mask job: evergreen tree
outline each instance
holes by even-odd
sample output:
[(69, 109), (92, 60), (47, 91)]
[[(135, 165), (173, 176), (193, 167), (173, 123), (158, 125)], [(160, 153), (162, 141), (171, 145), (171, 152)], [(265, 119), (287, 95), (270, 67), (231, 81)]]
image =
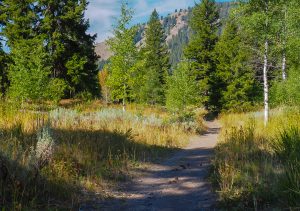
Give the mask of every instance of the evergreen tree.
[(219, 25), (218, 22), (219, 16), (217, 8), (214, 0), (204, 0), (193, 8), (191, 19), (189, 23), (192, 31), (190, 41), (184, 52), (185, 57), (191, 62), (192, 66), (192, 71), (196, 78), (199, 83), (199, 94), (205, 107), (211, 110), (216, 110), (217, 105), (218, 101), (218, 96), (214, 96), (217, 94), (216, 89), (218, 85), (213, 81), (213, 77), (216, 67), (214, 57), (214, 48), (218, 38), (217, 34)]
[(195, 77), (191, 72), (191, 66), (189, 62), (184, 61), (184, 62), (179, 63), (175, 69), (173, 75), (168, 78), (168, 88), (166, 96), (166, 105), (168, 109), (175, 111), (180, 111), (185, 108), (189, 106), (194, 106), (198, 104), (199, 104), (200, 100), (198, 93), (199, 87)]
[[(12, 63), (9, 66), (9, 74), (10, 84), (9, 93), (10, 97), (15, 99), (34, 100), (39, 100), (48, 99), (51, 97), (55, 98), (55, 100), (59, 99), (63, 93), (64, 89), (63, 84), (59, 81), (50, 81), (49, 74), (50, 76), (50, 69), (48, 65), (47, 59), (47, 55), (42, 44), (40, 38), (36, 37), (36, 38), (24, 40), (19, 40), (19, 42), (15, 44), (11, 54)], [(56, 86), (58, 85), (63, 85), (60, 87)]]
[(39, 15), (41, 24), (39, 28), (40, 32), (45, 38), (46, 48), (50, 61), (51, 76), (54, 78), (59, 78), (64, 79), (68, 83), (69, 97), (73, 97), (77, 93), (85, 91), (96, 93), (97, 89), (97, 57), (94, 48), (94, 44), (96, 37), (88, 34), (89, 22), (83, 17), (88, 4), (86, 0), (77, 1), (63, 0), (38, 0)]
[(243, 40), (241, 35), (242, 31), (240, 31), (237, 24), (234, 19), (230, 18), (227, 22), (219, 41), (216, 46), (215, 50), (216, 52), (217, 68), (215, 76), (218, 82), (218, 88), (217, 92), (220, 94), (220, 98), (219, 105), (222, 110), (241, 110), (247, 108), (253, 104), (254, 98), (256, 94), (258, 94), (256, 90), (259, 90), (255, 82), (255, 74), (253, 69), (250, 63), (249, 64), (250, 56), (249, 51), (244, 47)]
[(7, 77), (8, 71), (8, 66), (7, 68), (8, 62), (8, 55), (4, 52), (1, 41), (0, 39), (0, 97), (4, 95), (5, 95), (6, 90), (8, 85), (8, 75)]
[(137, 54), (137, 49), (134, 42), (134, 39), (137, 31), (135, 27), (129, 27), (130, 22), (132, 19), (133, 11), (127, 8), (127, 4), (123, 2), (121, 9), (121, 16), (117, 22), (116, 26), (114, 28), (114, 37), (107, 42), (113, 54), (108, 65), (109, 71), (109, 75), (107, 83), (111, 90), (111, 95), (112, 99), (118, 101), (122, 100), (123, 105), (123, 109), (125, 112), (126, 101), (130, 99), (132, 91), (132, 87), (131, 85), (136, 78), (137, 72), (136, 66)]
[(0, 6), (0, 20), (2, 23), (2, 30), (1, 35), (5, 37), (7, 41), (8, 46), (13, 50), (14, 44), (18, 44), (19, 40), (30, 39), (36, 36), (36, 32), (38, 24), (38, 17), (36, 11), (36, 5), (34, 0), (2, 0)]
[(165, 42), (165, 38), (164, 31), (159, 19), (159, 16), (156, 10), (154, 10), (151, 15), (146, 31), (145, 50), (144, 48), (145, 60), (145, 83), (142, 89), (142, 93), (141, 93), (143, 101), (150, 104), (163, 104), (165, 100), (165, 89), (166, 79), (170, 65), (169, 64), (169, 56), (168, 49)]

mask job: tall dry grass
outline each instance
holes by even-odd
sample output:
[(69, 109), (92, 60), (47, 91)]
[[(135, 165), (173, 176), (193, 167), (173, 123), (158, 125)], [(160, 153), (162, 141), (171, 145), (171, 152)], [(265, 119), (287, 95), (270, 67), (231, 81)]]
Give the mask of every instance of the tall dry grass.
[(300, 188), (299, 184), (300, 178), (299, 169), (300, 159), (300, 121), (299, 123), (300, 116), (299, 109), (295, 108), (280, 108), (272, 110), (269, 124), (264, 128), (262, 112), (239, 114), (226, 114), (221, 117), (221, 121), (223, 126), (216, 151), (216, 155), (214, 161), (214, 172), (212, 175), (217, 187), (220, 198), (221, 206), (232, 209), (252, 209), (293, 208), (300, 207)]
[(145, 162), (156, 162), (171, 152), (186, 145), (190, 135), (203, 129), (199, 124), (201, 117), (197, 118), (197, 123), (191, 119), (182, 119), (167, 113), (163, 108), (147, 107), (135, 105), (130, 105), (125, 113), (116, 106), (109, 107), (100, 105), (96, 102), (81, 104), (69, 105), (69, 109), (61, 108), (41, 111), (32, 105), (16, 106), (7, 102), (0, 105), (0, 207), (10, 210), (37, 209), (72, 209), (89, 195), (82, 194), (83, 189), (85, 193), (97, 193), (104, 197), (108, 185), (129, 179), (131, 170), (138, 165)]

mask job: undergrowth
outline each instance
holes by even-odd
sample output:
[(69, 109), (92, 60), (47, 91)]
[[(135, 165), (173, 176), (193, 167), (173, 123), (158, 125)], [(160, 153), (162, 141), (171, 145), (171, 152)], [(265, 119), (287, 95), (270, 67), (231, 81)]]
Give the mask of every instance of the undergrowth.
[(105, 197), (105, 189), (111, 184), (129, 179), (131, 169), (145, 162), (156, 162), (168, 154), (186, 145), (190, 135), (204, 130), (202, 114), (196, 111), (195, 117), (183, 118), (177, 115), (170, 114), (162, 108), (146, 107), (130, 105), (125, 113), (117, 106), (106, 107), (94, 102), (87, 104), (76, 103), (68, 108), (59, 107), (40, 110), (33, 105), (17, 106), (11, 103), (0, 103), (0, 207), (5, 210), (44, 209), (75, 209), (81, 201), (87, 200), (88, 194), (81, 193), (100, 193), (100, 197)]
[(271, 120), (266, 128), (263, 124), (263, 117), (260, 112), (241, 114), (228, 114), (221, 117), (221, 121), (223, 126), (216, 151), (216, 155), (214, 161), (214, 170), (212, 174), (213, 181), (217, 186), (217, 190), (220, 200), (220, 206), (227, 209), (245, 210), (252, 209), (257, 210), (279, 208), (297, 209), (300, 205), (300, 124), (299, 122), (300, 116), (298, 108), (280, 108), (272, 111)]

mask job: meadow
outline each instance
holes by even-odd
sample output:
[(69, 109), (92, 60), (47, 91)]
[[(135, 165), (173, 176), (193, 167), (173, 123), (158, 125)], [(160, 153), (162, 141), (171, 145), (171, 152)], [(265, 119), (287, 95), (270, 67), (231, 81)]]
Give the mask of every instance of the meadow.
[(11, 102), (4, 102), (0, 104), (0, 206), (5, 210), (44, 209), (69, 209), (76, 208), (82, 202), (96, 196), (103, 199), (109, 196), (109, 189), (117, 186), (119, 182), (129, 180), (132, 176), (133, 169), (138, 168), (142, 165), (153, 162), (157, 162), (169, 154), (185, 146), (192, 134), (199, 133), (205, 129), (203, 122), (204, 110), (191, 111), (180, 116), (169, 113), (163, 108), (138, 105), (128, 105), (126, 113), (117, 105), (108, 106), (95, 101), (86, 103), (76, 102), (64, 103), (57, 107), (48, 105), (40, 106), (29, 104), (16, 105)]
[(212, 175), (212, 179), (216, 187), (220, 200), (220, 206), (227, 209), (246, 210), (282, 209), (297, 210), (300, 204), (300, 114), (299, 108), (284, 107), (271, 110), (271, 120), (265, 128), (263, 121), (263, 112), (258, 112), (235, 114), (223, 114), (220, 119), (223, 127), (219, 139), (219, 143), (216, 149), (216, 155), (213, 162), (214, 166)]

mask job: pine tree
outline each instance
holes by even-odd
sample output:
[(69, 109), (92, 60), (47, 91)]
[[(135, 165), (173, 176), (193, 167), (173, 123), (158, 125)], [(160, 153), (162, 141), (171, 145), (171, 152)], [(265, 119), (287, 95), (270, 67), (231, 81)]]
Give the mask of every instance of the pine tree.
[(255, 82), (255, 73), (250, 63), (250, 55), (246, 48), (244, 48), (243, 40), (241, 36), (242, 31), (240, 31), (238, 26), (234, 19), (230, 18), (227, 22), (219, 41), (216, 46), (215, 50), (216, 52), (217, 68), (215, 76), (218, 82), (218, 93), (220, 93), (220, 99), (219, 103), (220, 109), (225, 110), (240, 110), (246, 109), (253, 104), (254, 98), (257, 93), (258, 88)]
[(7, 39), (7, 45), (13, 50), (14, 44), (18, 44), (19, 40), (30, 39), (36, 36), (37, 34), (36, 32), (38, 24), (38, 17), (36, 11), (36, 5), (34, 0), (2, 0), (0, 6), (1, 15), (0, 13), (0, 19), (2, 23), (2, 30), (1, 35)]
[(94, 50), (94, 44), (96, 37), (88, 34), (89, 22), (83, 17), (88, 4), (86, 0), (77, 1), (63, 0), (39, 0), (38, 4), (41, 20), (39, 31), (45, 37), (46, 49), (49, 55), (51, 66), (51, 76), (54, 78), (59, 78), (64, 79), (68, 83), (69, 97), (73, 97), (77, 93), (85, 91), (89, 92), (96, 93), (97, 89), (97, 57)]
[(0, 97), (4, 95), (5, 95), (8, 84), (8, 55), (4, 52), (2, 44), (0, 39)]
[(192, 31), (190, 41), (184, 52), (185, 57), (191, 62), (192, 66), (192, 71), (196, 78), (199, 83), (199, 90), (198, 92), (202, 100), (201, 100), (205, 107), (211, 110), (217, 110), (216, 105), (218, 100), (215, 95), (217, 92), (215, 91), (217, 84), (213, 80), (213, 75), (215, 70), (214, 49), (216, 43), (218, 39), (217, 33), (219, 25), (218, 22), (219, 16), (217, 8), (214, 0), (204, 0), (193, 8), (191, 19), (189, 23)]
[[(0, 2), (0, 42), (6, 39), (6, 43), (13, 52), (15, 49), (15, 45), (17, 45), (22, 41), (27, 39), (31, 39), (36, 35), (37, 19), (37, 15), (35, 12), (36, 7), (33, 0), (25, 0), (21, 1), (15, 0), (4, 0)], [(10, 56), (4, 53), (2, 43), (0, 43), (0, 81), (1, 95), (6, 94), (9, 82), (8, 77), (8, 66), (10, 62), (8, 59)]]
[(130, 22), (132, 19), (133, 11), (127, 7), (126, 3), (122, 2), (121, 12), (121, 16), (117, 22), (116, 26), (114, 28), (114, 37), (107, 42), (113, 54), (108, 65), (109, 71), (109, 76), (107, 84), (111, 90), (111, 95), (112, 99), (118, 101), (122, 100), (123, 110), (125, 111), (126, 102), (130, 99), (132, 91), (132, 87), (131, 85), (136, 78), (137, 71), (136, 67), (137, 53), (137, 49), (134, 42), (134, 39), (137, 31), (135, 27), (129, 27)]
[(169, 56), (168, 49), (165, 43), (165, 38), (164, 31), (159, 19), (159, 15), (155, 9), (151, 15), (146, 31), (145, 47), (144, 51), (145, 57), (145, 83), (143, 87), (141, 93), (143, 101), (150, 104), (163, 104), (165, 100), (165, 90), (166, 78), (170, 67), (169, 62)]
[(180, 63), (179, 63), (175, 69), (173, 75), (168, 78), (168, 88), (166, 96), (166, 105), (169, 110), (176, 111), (181, 111), (187, 107), (190, 106), (194, 106), (198, 104), (199, 104), (200, 100), (197, 90), (199, 89), (198, 84), (195, 77), (191, 72), (191, 66), (189, 62), (184, 61)]

